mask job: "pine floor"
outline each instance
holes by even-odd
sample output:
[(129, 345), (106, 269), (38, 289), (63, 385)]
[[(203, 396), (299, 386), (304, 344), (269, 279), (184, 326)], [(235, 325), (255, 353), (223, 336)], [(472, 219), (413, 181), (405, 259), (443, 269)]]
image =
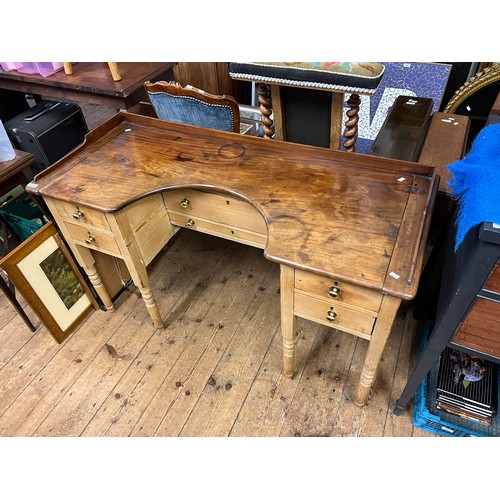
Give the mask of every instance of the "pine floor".
[[(26, 305), (27, 314), (39, 328), (33, 334), (16, 313), (4, 295), (0, 295), (0, 436), (180, 436), (333, 436), (359, 436), (440, 437), (412, 426), (412, 405), (399, 417), (392, 415), (392, 409), (405, 384), (416, 357), (419, 325), (413, 317), (411, 302), (401, 307), (383, 355), (370, 403), (361, 409), (352, 401), (367, 346), (365, 340), (300, 319), (295, 378), (289, 380), (282, 375), (279, 300), (279, 266), (265, 259), (261, 250), (187, 230), (181, 229), (149, 267), (152, 287), (166, 325), (164, 329), (154, 328), (137, 288), (132, 284), (117, 298), (115, 312), (95, 311), (62, 345), (57, 344)], [(108, 116), (110, 111), (89, 105), (83, 108), (90, 129)]]

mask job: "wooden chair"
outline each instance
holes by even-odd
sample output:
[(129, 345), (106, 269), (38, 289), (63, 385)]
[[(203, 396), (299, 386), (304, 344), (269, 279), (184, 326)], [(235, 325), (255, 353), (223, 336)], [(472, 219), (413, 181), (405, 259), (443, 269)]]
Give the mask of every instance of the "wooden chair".
[(225, 95), (215, 95), (188, 85), (184, 86), (177, 82), (172, 82), (161, 81), (153, 83), (148, 81), (143, 84), (147, 95), (158, 118), (165, 120), (208, 128), (238, 133), (240, 132), (240, 113), (237, 101), (233, 97)]

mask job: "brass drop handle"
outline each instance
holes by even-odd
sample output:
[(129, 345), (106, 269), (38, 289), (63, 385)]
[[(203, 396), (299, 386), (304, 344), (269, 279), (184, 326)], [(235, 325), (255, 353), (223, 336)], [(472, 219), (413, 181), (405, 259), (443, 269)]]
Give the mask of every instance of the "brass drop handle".
[(195, 225), (195, 221), (192, 219), (188, 219), (187, 223), (185, 224), (189, 227), (193, 227)]
[(190, 203), (189, 199), (185, 198), (180, 202), (180, 206), (185, 209), (186, 207), (187, 209), (190, 204)]
[(330, 307), (329, 310), (326, 315), (326, 319), (329, 321), (333, 322), (337, 316), (337, 313), (335, 312), (333, 307)]
[(95, 241), (95, 237), (93, 236), (89, 233), (88, 239), (87, 237), (85, 240), (85, 242), (90, 245)]
[(84, 217), (84, 213), (83, 214), (78, 208), (76, 212), (72, 214), (73, 218), (77, 220), (83, 217)]
[(328, 293), (330, 297), (334, 298), (338, 298), (339, 295), (341, 291), (341, 289), (338, 283), (336, 282), (330, 286)]

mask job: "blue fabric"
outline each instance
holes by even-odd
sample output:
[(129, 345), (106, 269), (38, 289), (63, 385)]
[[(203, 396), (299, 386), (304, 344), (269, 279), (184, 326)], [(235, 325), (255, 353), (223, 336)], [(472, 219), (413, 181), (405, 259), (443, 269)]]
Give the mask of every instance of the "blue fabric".
[(448, 167), (452, 175), (448, 185), (451, 189), (453, 195), (457, 197), (458, 209), (456, 220), (457, 230), (455, 245), (455, 250), (459, 247), (465, 236), (472, 227), (484, 222), (500, 224), (500, 124), (493, 124), (482, 129), (475, 138), (470, 151), (464, 159), (456, 162)]
[(233, 116), (232, 111), (229, 107), (221, 105), (214, 105), (202, 102), (190, 97), (179, 97), (166, 94), (161, 94), (149, 93), (149, 97), (158, 116), (158, 118), (179, 123), (184, 123), (214, 129), (233, 132)]

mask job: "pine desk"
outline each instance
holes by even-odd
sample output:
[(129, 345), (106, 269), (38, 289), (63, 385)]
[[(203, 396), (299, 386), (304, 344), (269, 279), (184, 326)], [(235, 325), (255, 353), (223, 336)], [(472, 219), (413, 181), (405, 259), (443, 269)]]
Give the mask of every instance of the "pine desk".
[(296, 317), (302, 317), (352, 334), (370, 341), (357, 390), (356, 401), (359, 405), (366, 403), (386, 341), (401, 301), (413, 298), (417, 290), (432, 208), (438, 184), (430, 166), (253, 137), (172, 123), (153, 118), (121, 112), (88, 134), (80, 147), (36, 176), (27, 190), (43, 196), (60, 230), (107, 308), (112, 310), (113, 304), (96, 270), (90, 248), (123, 259), (144, 300), (155, 326), (163, 328), (163, 322), (150, 287), (147, 266), (179, 228), (190, 228), (262, 248), (266, 258), (281, 265), (281, 316), (285, 375), (292, 377), (296, 337)]

